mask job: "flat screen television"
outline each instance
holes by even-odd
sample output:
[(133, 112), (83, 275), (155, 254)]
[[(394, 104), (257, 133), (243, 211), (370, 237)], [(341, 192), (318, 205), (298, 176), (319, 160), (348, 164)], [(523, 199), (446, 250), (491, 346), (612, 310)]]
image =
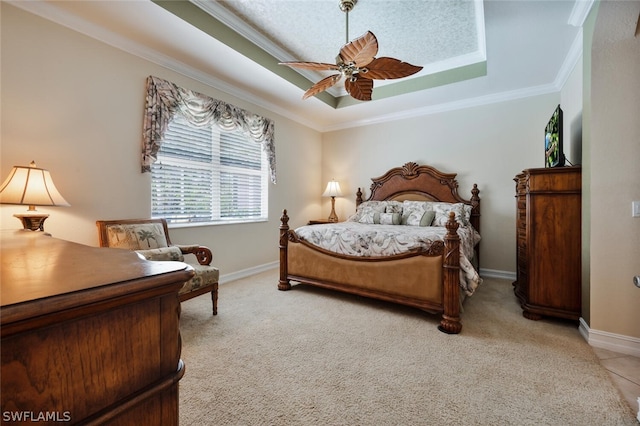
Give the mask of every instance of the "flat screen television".
[(545, 167), (557, 167), (564, 166), (565, 162), (565, 158), (563, 150), (563, 124), (562, 126), (563, 116), (562, 110), (559, 104), (545, 127)]

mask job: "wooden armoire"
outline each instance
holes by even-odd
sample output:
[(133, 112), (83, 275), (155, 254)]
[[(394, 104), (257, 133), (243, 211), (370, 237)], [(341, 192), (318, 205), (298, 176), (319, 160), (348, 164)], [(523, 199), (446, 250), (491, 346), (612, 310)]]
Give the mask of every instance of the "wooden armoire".
[(577, 320), (581, 317), (581, 167), (542, 168), (527, 169), (515, 177), (517, 208), (516, 224), (517, 252), (517, 277), (513, 284), (515, 293), (522, 307), (524, 316), (535, 321), (546, 316)]

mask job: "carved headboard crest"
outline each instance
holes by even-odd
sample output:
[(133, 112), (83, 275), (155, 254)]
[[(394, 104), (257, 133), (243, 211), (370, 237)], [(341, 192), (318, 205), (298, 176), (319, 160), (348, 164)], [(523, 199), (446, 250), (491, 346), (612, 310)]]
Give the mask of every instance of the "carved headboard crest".
[(402, 175), (406, 178), (418, 177), (418, 170), (419, 166), (417, 163), (413, 162), (406, 162), (402, 167)]

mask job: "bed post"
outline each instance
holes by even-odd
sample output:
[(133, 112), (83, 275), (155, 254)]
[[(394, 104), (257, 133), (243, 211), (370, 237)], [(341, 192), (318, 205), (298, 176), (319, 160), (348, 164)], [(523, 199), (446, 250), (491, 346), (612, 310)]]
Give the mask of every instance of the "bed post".
[(460, 333), (462, 326), (460, 318), (460, 304), (459, 293), (460, 289), (459, 264), (459, 251), (460, 239), (457, 233), (459, 225), (456, 221), (454, 212), (450, 212), (449, 220), (446, 222), (447, 233), (445, 237), (444, 270), (444, 285), (443, 300), (444, 310), (440, 324), (437, 328), (442, 332), (450, 334), (455, 334)]
[[(471, 218), (471, 223), (475, 230), (479, 233), (481, 232), (480, 227), (480, 206), (479, 189), (475, 183), (471, 192), (472, 193), (471, 202), (472, 209)], [(480, 267), (480, 241), (474, 248), (477, 263), (476, 267), (479, 271)]]
[(288, 223), (289, 219), (286, 208), (284, 209), (281, 218), (279, 246), (280, 254), (280, 277), (278, 285), (278, 289), (283, 291), (291, 289), (291, 285), (287, 277), (288, 273), (287, 264), (288, 238), (288, 234), (289, 228)]

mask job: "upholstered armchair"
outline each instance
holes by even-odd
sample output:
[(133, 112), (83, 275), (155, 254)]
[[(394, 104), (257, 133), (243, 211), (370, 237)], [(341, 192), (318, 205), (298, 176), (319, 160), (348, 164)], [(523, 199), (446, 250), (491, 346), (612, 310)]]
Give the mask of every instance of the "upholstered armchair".
[(125, 219), (122, 220), (96, 221), (99, 234), (99, 242), (101, 247), (119, 248), (133, 250), (148, 260), (157, 261), (185, 261), (184, 255), (192, 254), (197, 258), (198, 264), (190, 263), (196, 273), (191, 280), (187, 281), (179, 292), (179, 298), (181, 302), (206, 293), (211, 293), (213, 309), (213, 314), (217, 315), (217, 305), (219, 272), (218, 268), (209, 265), (213, 259), (211, 249), (198, 245), (175, 245), (171, 243), (166, 219)]

